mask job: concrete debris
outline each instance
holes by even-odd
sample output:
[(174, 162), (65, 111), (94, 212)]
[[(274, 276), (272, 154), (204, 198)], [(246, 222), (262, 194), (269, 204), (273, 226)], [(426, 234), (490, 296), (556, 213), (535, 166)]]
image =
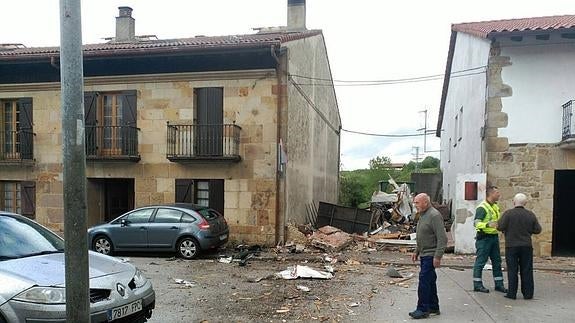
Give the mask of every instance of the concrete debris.
[(400, 274), (397, 270), (397, 269), (392, 266), (389, 266), (386, 273), (387, 275), (388, 276), (392, 278), (403, 278), (403, 275)]
[(309, 287), (301, 285), (297, 285), (296, 287), (297, 289), (302, 291), (305, 292), (309, 292), (311, 289)]
[(277, 277), (288, 280), (300, 278), (328, 279), (333, 278), (333, 274), (328, 272), (319, 271), (311, 268), (307, 266), (296, 265), (287, 268), (286, 270), (276, 273)]
[(195, 282), (191, 282), (186, 280), (180, 279), (174, 279), (175, 283), (178, 284), (183, 285), (188, 288), (195, 287), (197, 283)]
[(231, 263), (233, 259), (233, 257), (231, 256), (227, 257), (220, 257), (218, 261), (218, 262), (223, 263)]
[(351, 235), (337, 228), (329, 226), (324, 226), (313, 233), (311, 237), (311, 242), (312, 246), (328, 251), (339, 251), (345, 248), (350, 245), (354, 241)]

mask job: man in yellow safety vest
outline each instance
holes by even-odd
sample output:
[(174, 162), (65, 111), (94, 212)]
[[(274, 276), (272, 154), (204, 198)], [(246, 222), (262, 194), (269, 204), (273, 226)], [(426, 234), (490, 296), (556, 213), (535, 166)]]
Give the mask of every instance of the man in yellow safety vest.
[(501, 259), (497, 226), (497, 222), (500, 217), (500, 211), (497, 202), (500, 197), (500, 193), (497, 187), (493, 186), (488, 186), (486, 190), (486, 200), (480, 203), (476, 210), (474, 224), (476, 231), (476, 257), (473, 272), (473, 281), (474, 291), (487, 293), (490, 291), (483, 285), (482, 278), (482, 271), (489, 257), (492, 265), (495, 290), (500, 292), (507, 293), (507, 289), (504, 286), (503, 276), (501, 266)]

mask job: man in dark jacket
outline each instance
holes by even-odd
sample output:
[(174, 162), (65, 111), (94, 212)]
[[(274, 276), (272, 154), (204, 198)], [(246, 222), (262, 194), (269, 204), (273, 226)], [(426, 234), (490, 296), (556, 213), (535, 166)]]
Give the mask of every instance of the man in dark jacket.
[(521, 291), (525, 299), (532, 299), (534, 292), (533, 267), (533, 252), (531, 235), (540, 233), (542, 229), (534, 213), (524, 208), (527, 201), (526, 195), (519, 193), (514, 196), (513, 200), (514, 208), (506, 211), (498, 221), (497, 229), (505, 234), (505, 255), (508, 272), (508, 291), (504, 296), (511, 299), (516, 299), (516, 295), (518, 287), (518, 272), (521, 276)]
[(420, 216), (417, 224), (416, 235), (416, 250), (412, 256), (412, 261), (416, 261), (420, 257), (420, 268), (418, 288), (418, 301), (416, 310), (408, 314), (413, 318), (416, 319), (428, 318), (430, 314), (439, 315), (440, 313), (436, 282), (437, 278), (435, 269), (440, 267), (442, 257), (447, 244), (447, 236), (445, 231), (443, 217), (436, 209), (432, 207), (429, 196), (424, 193), (420, 193), (414, 199), (414, 204)]

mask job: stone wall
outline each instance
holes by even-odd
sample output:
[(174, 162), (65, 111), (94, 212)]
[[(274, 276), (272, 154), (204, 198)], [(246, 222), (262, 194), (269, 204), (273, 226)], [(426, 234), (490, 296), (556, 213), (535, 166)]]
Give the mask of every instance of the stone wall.
[[(137, 90), (137, 125), (140, 129), (138, 141), (141, 159), (138, 163), (87, 161), (87, 177), (103, 179), (112, 178), (134, 178), (135, 207), (156, 203), (173, 203), (175, 199), (175, 178), (202, 179), (224, 179), (224, 212), (231, 229), (230, 240), (267, 244), (273, 244), (275, 240), (276, 210), (276, 187), (275, 183), (277, 150), (277, 97), (274, 90), (278, 86), (274, 71), (266, 70), (250, 77), (221, 74), (204, 77), (191, 74), (189, 82), (181, 80), (156, 82), (132, 77), (119, 82), (113, 79), (107, 85), (103, 79), (93, 82), (88, 78), (85, 91), (112, 91)], [(60, 93), (56, 83), (51, 89), (19, 91), (7, 91), (0, 86), (0, 98), (32, 97), (34, 113), (34, 151), (35, 163), (31, 166), (1, 166), (0, 180), (36, 181), (36, 220), (56, 231), (63, 231), (63, 192), (61, 134)], [(242, 161), (238, 163), (182, 164), (170, 162), (166, 157), (166, 122), (184, 122), (193, 123), (194, 114), (193, 91), (197, 87), (224, 87), (224, 123), (234, 122), (242, 128), (240, 150)], [(104, 214), (100, 214), (100, 219), (90, 219), (90, 223), (101, 222)]]

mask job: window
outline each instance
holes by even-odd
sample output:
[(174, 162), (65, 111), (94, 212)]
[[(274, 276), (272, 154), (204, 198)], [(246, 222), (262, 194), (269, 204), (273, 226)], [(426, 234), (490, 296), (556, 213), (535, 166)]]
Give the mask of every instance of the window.
[(120, 92), (86, 92), (84, 100), (85, 108), (86, 149), (88, 157), (96, 155), (102, 156), (137, 155), (136, 100), (137, 91), (124, 91)]
[(148, 222), (151, 215), (152, 215), (154, 211), (153, 207), (148, 209), (144, 209), (133, 212), (127, 215), (124, 219), (125, 219), (131, 223), (146, 223)]
[(35, 182), (21, 181), (0, 181), (0, 209), (6, 211), (21, 214), (34, 219), (35, 211)]
[(156, 223), (179, 223), (182, 216), (182, 212), (177, 210), (171, 209), (160, 208), (157, 212), (154, 221)]
[(13, 159), (32, 159), (32, 98), (23, 98), (21, 99), (16, 99), (0, 100), (0, 153), (0, 159), (8, 160)]
[(176, 203), (191, 203), (209, 207), (214, 209), (223, 215), (224, 207), (224, 179), (175, 179), (175, 185), (176, 189), (175, 200)]
[(462, 140), (463, 130), (463, 107), (461, 107), (459, 111), (459, 116), (457, 130), (458, 128), (457, 139), (458, 137), (457, 141), (461, 141)]
[(452, 140), (453, 139), (449, 138), (448, 151), (448, 164), (451, 160), (451, 156), (452, 144)]
[[(458, 136), (459, 132), (459, 115), (456, 115), (455, 117), (455, 121), (454, 136)], [(454, 147), (456, 147), (458, 142), (456, 139), (453, 144)]]

